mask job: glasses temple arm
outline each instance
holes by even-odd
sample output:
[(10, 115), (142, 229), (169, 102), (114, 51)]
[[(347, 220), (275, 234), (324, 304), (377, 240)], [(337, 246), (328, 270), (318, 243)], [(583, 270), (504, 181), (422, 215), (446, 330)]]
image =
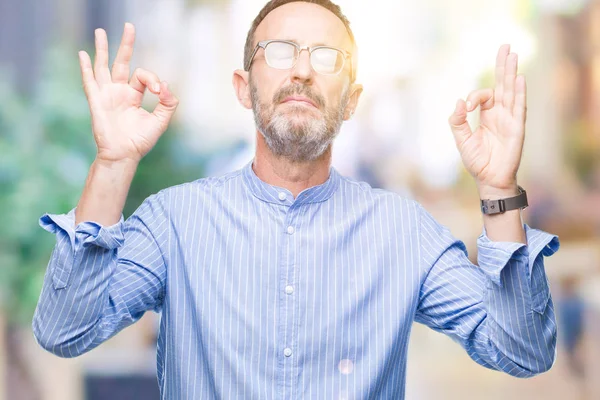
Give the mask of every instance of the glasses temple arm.
[(248, 61), (247, 65), (245, 67), (245, 71), (249, 71), (250, 67), (252, 63), (253, 59), (255, 56), (259, 48), (262, 47), (259, 42), (255, 48), (251, 56)]

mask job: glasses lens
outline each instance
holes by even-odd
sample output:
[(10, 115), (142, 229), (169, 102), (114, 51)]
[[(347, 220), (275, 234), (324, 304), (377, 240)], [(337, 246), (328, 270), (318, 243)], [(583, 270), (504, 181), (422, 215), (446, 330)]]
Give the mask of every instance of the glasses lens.
[(318, 73), (331, 75), (340, 73), (339, 72), (343, 69), (345, 60), (343, 53), (336, 49), (330, 48), (318, 48), (313, 51), (311, 57), (311, 62), (313, 67)]
[(265, 49), (265, 57), (268, 65), (273, 68), (280, 69), (288, 69), (292, 68), (297, 56), (297, 48), (293, 45), (288, 43), (275, 41), (268, 44)]

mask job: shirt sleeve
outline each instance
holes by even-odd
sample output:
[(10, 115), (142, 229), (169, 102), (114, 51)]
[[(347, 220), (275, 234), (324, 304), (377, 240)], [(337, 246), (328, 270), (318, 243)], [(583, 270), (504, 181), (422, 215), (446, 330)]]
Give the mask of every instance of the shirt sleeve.
[(431, 215), (421, 208), (420, 227), (420, 247), (422, 266), (425, 276), (421, 286), (419, 302), (415, 320), (447, 335), (460, 344), (474, 361), (488, 368), (502, 371), (517, 377), (530, 377), (549, 370), (555, 361), (557, 332), (554, 308), (544, 267), (543, 259), (558, 250), (559, 242), (556, 236), (525, 226), (527, 244), (491, 241), (484, 232), (478, 239), (478, 267), (469, 261), (464, 244), (453, 237), (448, 229), (436, 222)]
[(169, 223), (162, 193), (147, 198), (131, 217), (125, 222), (122, 217), (116, 225), (106, 227), (94, 222), (83, 222), (74, 227), (75, 211), (60, 215), (45, 214), (40, 219), (41, 227), (56, 235), (56, 245), (52, 253), (45, 276), (40, 297), (34, 314), (32, 326), (35, 338), (43, 348), (61, 357), (74, 357), (91, 350), (140, 318), (148, 310), (160, 311), (165, 288), (166, 272), (165, 246)]

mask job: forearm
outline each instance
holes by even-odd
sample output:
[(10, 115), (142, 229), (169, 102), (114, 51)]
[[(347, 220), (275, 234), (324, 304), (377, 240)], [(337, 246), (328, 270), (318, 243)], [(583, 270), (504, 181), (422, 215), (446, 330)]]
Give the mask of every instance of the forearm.
[[(117, 262), (115, 249), (80, 244), (94, 240), (113, 240), (106, 231), (93, 234), (83, 233), (97, 230), (90, 224), (82, 224), (77, 232), (59, 231), (57, 235), (57, 245), (48, 266), (41, 294), (33, 321), (33, 332), (41, 346), (60, 357), (73, 357), (88, 351), (104, 340), (111, 332), (104, 332), (105, 318), (114, 319), (117, 313), (125, 311), (117, 309), (120, 305), (116, 298), (111, 299), (109, 287)], [(70, 236), (78, 236), (73, 241)], [(64, 223), (73, 224), (72, 220)]]
[(483, 235), (478, 239), (478, 263), (487, 280), (483, 304), (487, 321), (483, 330), (487, 339), (485, 354), (495, 355), (494, 361), (499, 368), (512, 375), (524, 377), (531, 376), (549, 369), (554, 362), (557, 330), (554, 309), (544, 268), (544, 258), (553, 254), (559, 248), (558, 239), (549, 234), (525, 226), (525, 230), (528, 246), (517, 243), (498, 243)]
[(464, 245), (453, 237), (448, 229), (438, 224), (431, 215), (422, 210), (420, 241), (421, 257), (426, 277), (421, 287), (418, 310), (415, 320), (447, 334), (460, 343), (474, 360), (485, 367), (501, 370), (513, 375), (523, 377), (532, 376), (549, 368), (553, 364), (556, 341), (556, 323), (543, 263), (545, 257), (551, 256), (559, 248), (558, 237), (524, 226), (527, 243), (493, 241), (483, 233), (478, 239), (478, 267), (468, 260)]
[[(500, 242), (507, 242), (527, 244), (526, 237), (521, 216), (521, 210), (510, 210), (501, 214), (487, 215), (482, 215), (487, 236), (493, 241)], [(504, 189), (499, 189), (482, 186), (478, 187), (480, 199), (493, 200), (504, 198), (509, 198), (515, 196), (519, 193), (515, 183), (514, 188)]]
[(137, 168), (137, 163), (132, 161), (110, 162), (106, 162), (96, 159), (92, 165), (89, 172), (82, 195), (76, 209), (75, 226), (84, 221), (91, 221), (96, 222), (104, 226), (110, 226), (116, 224), (119, 220), (125, 204), (129, 189)]
[[(56, 235), (57, 243), (49, 263), (33, 322), (33, 332), (41, 346), (58, 356), (73, 357), (92, 349), (125, 327), (136, 321), (149, 309), (160, 310), (166, 276), (164, 252), (150, 229), (166, 226), (166, 213), (162, 195), (154, 195), (145, 200), (126, 222), (120, 217), (117, 224), (103, 226), (96, 222), (86, 221), (74, 226), (75, 210), (61, 215), (46, 214), (40, 218), (40, 225), (46, 230)], [(167, 237), (163, 229), (161, 238)]]
[[(480, 353), (491, 356), (497, 367), (505, 372), (518, 377), (530, 377), (548, 370), (554, 363), (557, 335), (557, 329), (553, 304), (545, 281), (530, 286), (527, 275), (528, 261), (524, 254), (511, 259), (503, 272), (503, 286), (491, 284), (484, 298), (484, 307), (486, 311), (486, 321), (485, 328), (487, 339), (487, 349), (483, 349)], [(536, 298), (539, 289), (546, 296), (543, 302)]]

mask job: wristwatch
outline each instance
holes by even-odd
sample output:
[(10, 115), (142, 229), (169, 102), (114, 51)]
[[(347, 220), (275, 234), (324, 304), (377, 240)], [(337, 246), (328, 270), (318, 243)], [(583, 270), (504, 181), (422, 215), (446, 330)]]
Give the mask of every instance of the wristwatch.
[(504, 199), (490, 200), (481, 200), (481, 209), (483, 214), (490, 215), (504, 213), (504, 212), (516, 209), (523, 209), (528, 206), (527, 195), (525, 190), (520, 186), (518, 186), (519, 192), (520, 192), (517, 196), (509, 198)]

